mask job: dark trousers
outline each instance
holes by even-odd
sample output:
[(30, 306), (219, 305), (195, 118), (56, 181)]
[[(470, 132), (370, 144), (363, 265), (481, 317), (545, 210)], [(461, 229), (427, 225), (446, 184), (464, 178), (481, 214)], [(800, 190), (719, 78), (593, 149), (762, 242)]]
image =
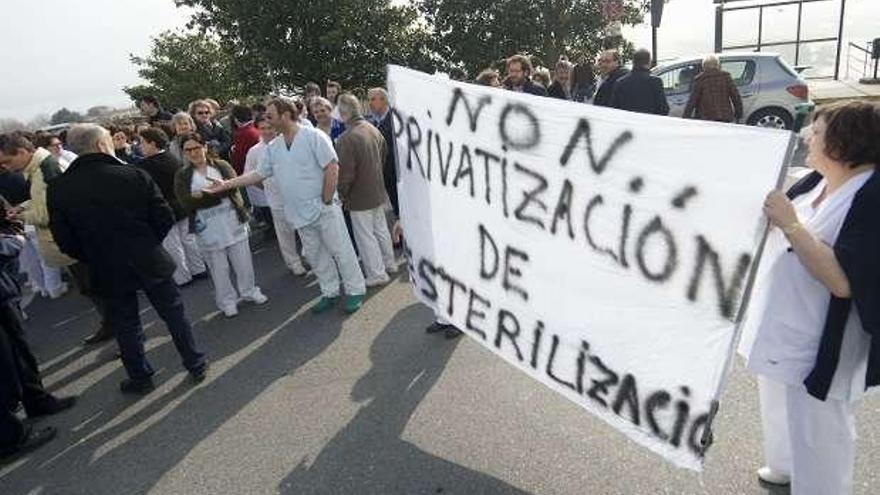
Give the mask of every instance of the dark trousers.
[(68, 267), (73, 283), (82, 295), (88, 297), (92, 302), (99, 316), (101, 329), (107, 332), (113, 333), (111, 329), (107, 328), (106, 305), (102, 297), (95, 294), (92, 290), (90, 276), (88, 268), (84, 263), (78, 262)]
[[(146, 380), (155, 373), (145, 356), (144, 343), (145, 338), (140, 318), (137, 291), (130, 291), (105, 297), (107, 319), (110, 327), (114, 329), (124, 366), (129, 377), (134, 380)], [(175, 346), (182, 359), (184, 367), (191, 372), (199, 372), (205, 365), (205, 358), (203, 353), (197, 350), (193, 335), (190, 321), (186, 317), (183, 302), (178, 288), (170, 278), (144, 290), (154, 309), (166, 324)]]
[(10, 411), (21, 401), (27, 411), (39, 407), (46, 401), (55, 400), (44, 388), (40, 378), (38, 364), (25, 339), (20, 310), (13, 301), (0, 304), (0, 448), (14, 446), (19, 442), (25, 432), (21, 422)]

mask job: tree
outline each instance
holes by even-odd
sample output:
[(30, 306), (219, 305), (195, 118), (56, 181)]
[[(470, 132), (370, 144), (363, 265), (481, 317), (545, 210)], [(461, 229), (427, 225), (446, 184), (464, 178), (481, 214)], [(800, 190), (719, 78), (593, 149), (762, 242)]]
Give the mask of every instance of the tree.
[(60, 109), (53, 114), (50, 118), (50, 124), (54, 125), (58, 124), (69, 123), (75, 123), (82, 122), (85, 120), (84, 116), (77, 112), (69, 110), (65, 107)]
[[(420, 0), (419, 7), (433, 31), (434, 48), (448, 64), (462, 67), (472, 76), (484, 68), (498, 65), (501, 59), (515, 53), (528, 54), (545, 66), (552, 67), (561, 55), (567, 55), (574, 61), (583, 56), (590, 60), (607, 42), (604, 32), (608, 22), (602, 16), (602, 0), (494, 0), (481, 3), (480, 8), (476, 8), (471, 0)], [(635, 24), (640, 22), (647, 8), (647, 0), (623, 0), (622, 24)]]
[(346, 88), (384, 84), (386, 63), (399, 63), (423, 69), (433, 68), (433, 56), (428, 52), (429, 34), (413, 5), (392, 5), (389, 0), (260, 0), (176, 0), (177, 4), (197, 8), (191, 24), (205, 33), (214, 34), (234, 47), (242, 58), (257, 62), (268, 69), (276, 89), (292, 89), (301, 87), (310, 80), (324, 84), (326, 79), (338, 80)]
[(113, 111), (112, 107), (100, 105), (91, 107), (86, 111), (86, 115), (91, 118), (95, 118), (103, 116)]
[(254, 61), (242, 56), (234, 45), (219, 41), (213, 36), (197, 32), (177, 32), (165, 31), (153, 39), (150, 54), (145, 57), (132, 55), (131, 60), (139, 69), (138, 74), (150, 84), (123, 88), (134, 101), (146, 95), (155, 95), (165, 106), (182, 108), (195, 99), (210, 97), (222, 102), (241, 97), (264, 94), (270, 89), (266, 70)]
[(15, 131), (24, 130), (27, 126), (22, 122), (13, 118), (0, 118), (0, 134), (13, 132)]

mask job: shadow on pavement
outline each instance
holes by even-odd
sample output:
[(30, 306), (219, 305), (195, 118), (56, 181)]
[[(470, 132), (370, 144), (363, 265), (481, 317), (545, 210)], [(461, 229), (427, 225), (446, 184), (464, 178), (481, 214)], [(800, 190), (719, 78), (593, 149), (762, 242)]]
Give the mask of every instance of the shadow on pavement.
[(432, 320), (431, 312), (423, 306), (414, 304), (398, 312), (372, 344), (370, 352), (372, 367), (356, 384), (351, 393), (352, 400), (365, 403), (348, 425), (333, 437), (314, 460), (303, 459), (300, 464), (278, 487), (281, 494), (436, 494), (523, 494), (527, 493), (491, 476), (434, 456), (402, 438), (407, 423), (421, 402), (439, 379), (459, 340), (447, 341), (440, 335), (426, 335), (419, 330)]

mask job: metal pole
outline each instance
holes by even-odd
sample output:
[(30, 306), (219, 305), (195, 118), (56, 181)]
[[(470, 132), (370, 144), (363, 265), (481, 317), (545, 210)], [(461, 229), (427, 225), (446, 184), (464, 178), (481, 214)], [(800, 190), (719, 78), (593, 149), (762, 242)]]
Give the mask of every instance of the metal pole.
[(653, 62), (652, 66), (656, 66), (658, 62), (658, 41), (657, 37), (658, 33), (658, 29), (656, 27), (652, 27), (652, 56)]
[(714, 51), (719, 54), (723, 48), (723, 4), (716, 7), (715, 18), (715, 43)]
[(799, 65), (799, 57), (800, 49), (801, 33), (802, 17), (802, 13), (803, 3), (798, 3), (798, 11), (797, 28), (795, 50), (795, 65)]
[(759, 52), (761, 51), (762, 34), (763, 20), (763, 6), (759, 6), (759, 11), (758, 30), (757, 47), (756, 51)]
[(845, 10), (846, 0), (841, 0), (840, 17), (839, 23), (838, 38), (837, 48), (836, 53), (835, 66), (834, 79), (839, 81), (839, 75), (840, 63), (843, 39), (844, 20), (845, 16)]

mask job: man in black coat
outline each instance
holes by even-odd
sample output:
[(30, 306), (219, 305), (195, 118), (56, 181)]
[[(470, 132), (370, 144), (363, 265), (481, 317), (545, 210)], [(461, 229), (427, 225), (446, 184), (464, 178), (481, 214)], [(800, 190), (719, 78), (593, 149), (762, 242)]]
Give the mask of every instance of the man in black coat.
[(399, 216), (399, 205), (397, 193), (397, 180), (396, 157), (397, 153), (392, 121), (393, 117), (389, 104), (387, 91), (383, 88), (373, 88), (368, 91), (368, 102), (370, 110), (369, 120), (380, 132), (386, 141), (387, 151), (383, 168), (383, 176), (385, 188), (394, 211), (395, 215)]
[(611, 100), (617, 81), (629, 72), (620, 66), (620, 54), (615, 50), (605, 50), (599, 56), (598, 63), (602, 79), (594, 97), (593, 104), (600, 106), (611, 106)]
[(154, 371), (146, 359), (144, 351), (144, 336), (139, 313), (137, 291), (143, 290), (158, 314), (165, 322), (184, 365), (197, 383), (203, 380), (207, 366), (203, 353), (197, 350), (179, 291), (171, 279), (176, 265), (160, 244), (175, 222), (173, 213), (155, 183), (145, 171), (123, 164), (113, 156), (113, 140), (104, 128), (92, 124), (80, 124), (73, 127), (68, 134), (68, 143), (79, 156), (64, 173), (51, 183), (47, 196), (51, 230), (58, 245), (64, 253), (85, 263), (89, 269), (94, 291), (106, 298), (108, 321), (114, 330), (128, 378), (121, 383), (122, 392), (145, 394), (154, 388), (152, 377)]
[(521, 92), (541, 96), (547, 96), (547, 92), (545, 88), (532, 82), (531, 78), (533, 67), (530, 61), (526, 56), (517, 54), (507, 59), (507, 76), (504, 82), (504, 87), (509, 90), (517, 92)]
[(635, 112), (659, 115), (668, 115), (669, 107), (665, 94), (662, 81), (659, 77), (650, 74), (651, 53), (641, 48), (633, 55), (633, 68), (631, 72), (619, 79), (615, 85), (610, 106), (614, 108)]

